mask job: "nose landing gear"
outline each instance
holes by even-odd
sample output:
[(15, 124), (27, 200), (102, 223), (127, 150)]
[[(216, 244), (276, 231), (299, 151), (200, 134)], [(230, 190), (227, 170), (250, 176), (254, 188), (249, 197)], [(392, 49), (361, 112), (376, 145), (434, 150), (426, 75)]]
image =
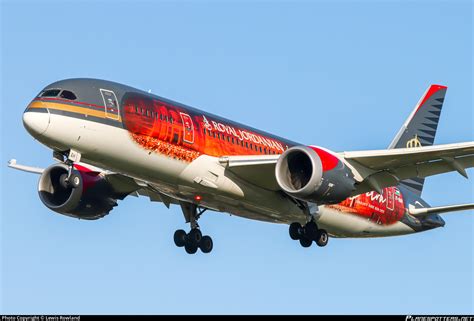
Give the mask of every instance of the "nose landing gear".
[(73, 172), (74, 164), (75, 162), (79, 162), (81, 157), (80, 153), (72, 149), (66, 153), (66, 159), (64, 159), (63, 153), (56, 151), (53, 152), (53, 158), (67, 165), (68, 169), (68, 172), (63, 174), (59, 177), (59, 182), (62, 187), (66, 189), (69, 188), (76, 188), (80, 186), (81, 181), (81, 177), (77, 174)]
[(203, 253), (210, 253), (213, 248), (213, 242), (211, 237), (206, 235), (203, 236), (198, 224), (197, 221), (202, 214), (207, 210), (203, 209), (198, 210), (197, 204), (190, 203), (180, 202), (181, 207), (187, 223), (190, 223), (191, 229), (189, 233), (187, 233), (183, 230), (177, 230), (174, 234), (174, 241), (176, 246), (180, 247), (184, 247), (186, 252), (189, 254), (195, 254), (199, 248)]

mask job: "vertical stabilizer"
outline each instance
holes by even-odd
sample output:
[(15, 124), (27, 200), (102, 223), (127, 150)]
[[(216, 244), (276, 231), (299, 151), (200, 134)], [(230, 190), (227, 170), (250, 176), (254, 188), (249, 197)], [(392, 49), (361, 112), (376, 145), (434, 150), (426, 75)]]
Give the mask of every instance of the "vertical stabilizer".
[[(423, 146), (429, 146), (433, 145), (444, 100), (447, 89), (447, 86), (437, 85), (431, 85), (419, 101), (412, 112), (399, 131), (388, 148), (388, 149), (401, 148), (415, 148)], [(415, 177), (401, 181), (400, 184), (404, 186), (420, 197), (423, 187), (424, 179)]]

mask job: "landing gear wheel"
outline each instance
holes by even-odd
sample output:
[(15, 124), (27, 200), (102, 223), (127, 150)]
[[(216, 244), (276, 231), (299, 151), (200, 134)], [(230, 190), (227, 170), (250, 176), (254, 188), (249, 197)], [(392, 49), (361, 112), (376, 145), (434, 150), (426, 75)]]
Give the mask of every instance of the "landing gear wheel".
[(175, 244), (180, 247), (184, 246), (185, 250), (188, 254), (195, 254), (199, 248), (204, 253), (208, 253), (212, 251), (213, 247), (213, 242), (211, 236), (203, 236), (201, 231), (197, 222), (200, 217), (207, 209), (207, 208), (200, 207), (195, 203), (180, 201), (179, 203), (183, 212), (183, 214), (187, 223), (190, 223), (191, 230), (186, 234), (183, 230), (179, 230), (175, 232), (174, 239)]
[(318, 227), (316, 223), (312, 221), (311, 221), (307, 223), (304, 228), (304, 233), (305, 237), (311, 240), (316, 240), (318, 235)]
[(211, 237), (206, 235), (207, 236), (203, 236), (199, 244), (199, 247), (203, 253), (208, 253), (212, 251), (213, 247), (213, 242)]
[(62, 187), (66, 189), (71, 188), (75, 188), (79, 187), (81, 180), (80, 176), (76, 174), (71, 174), (68, 178), (68, 174), (64, 173), (59, 178), (59, 182)]
[(195, 254), (197, 251), (198, 247), (197, 245), (192, 243), (188, 241), (184, 246), (185, 247), (185, 251), (189, 254)]
[(200, 230), (195, 228), (193, 230), (192, 228), (187, 237), (189, 241), (197, 246), (200, 242), (202, 238), (202, 234)]
[(290, 224), (289, 229), (290, 238), (293, 240), (298, 240), (301, 238), (301, 234), (302, 228), (301, 224), (297, 222), (295, 222)]
[(306, 248), (311, 246), (312, 242), (312, 240), (305, 237), (303, 237), (299, 239), (301, 246)]
[(68, 183), (72, 188), (76, 188), (79, 187), (81, 180), (81, 178), (76, 174), (71, 174), (69, 178)]
[(181, 247), (185, 246), (187, 233), (183, 230), (176, 230), (174, 234), (174, 242), (176, 246)]
[(327, 231), (323, 229), (322, 229), (318, 231), (318, 236), (316, 240), (316, 244), (321, 247), (323, 247), (327, 245), (329, 238)]

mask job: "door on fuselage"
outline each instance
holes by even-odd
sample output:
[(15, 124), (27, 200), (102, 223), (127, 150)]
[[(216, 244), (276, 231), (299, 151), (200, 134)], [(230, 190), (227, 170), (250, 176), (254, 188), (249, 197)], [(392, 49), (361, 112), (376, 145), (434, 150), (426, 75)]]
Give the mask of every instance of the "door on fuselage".
[(100, 89), (101, 94), (104, 102), (105, 114), (106, 118), (117, 120), (119, 119), (119, 104), (116, 96), (114, 92), (110, 90), (104, 89)]
[(181, 112), (180, 115), (182, 120), (183, 128), (183, 142), (190, 144), (194, 144), (194, 128), (193, 124), (192, 119), (188, 114), (184, 113)]

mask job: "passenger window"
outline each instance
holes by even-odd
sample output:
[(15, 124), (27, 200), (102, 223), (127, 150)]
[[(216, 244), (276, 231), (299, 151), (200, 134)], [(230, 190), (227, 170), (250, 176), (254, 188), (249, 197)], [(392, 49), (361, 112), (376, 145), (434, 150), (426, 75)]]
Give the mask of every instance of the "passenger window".
[(60, 95), (60, 97), (66, 99), (71, 100), (75, 100), (77, 99), (76, 95), (72, 92), (67, 90), (63, 90)]
[(50, 89), (52, 90), (47, 90), (41, 93), (40, 96), (41, 97), (54, 97), (58, 96), (58, 95), (60, 91), (59, 89)]
[(179, 138), (178, 134), (175, 133), (173, 137), (172, 143), (175, 144), (177, 144), (179, 139)]

